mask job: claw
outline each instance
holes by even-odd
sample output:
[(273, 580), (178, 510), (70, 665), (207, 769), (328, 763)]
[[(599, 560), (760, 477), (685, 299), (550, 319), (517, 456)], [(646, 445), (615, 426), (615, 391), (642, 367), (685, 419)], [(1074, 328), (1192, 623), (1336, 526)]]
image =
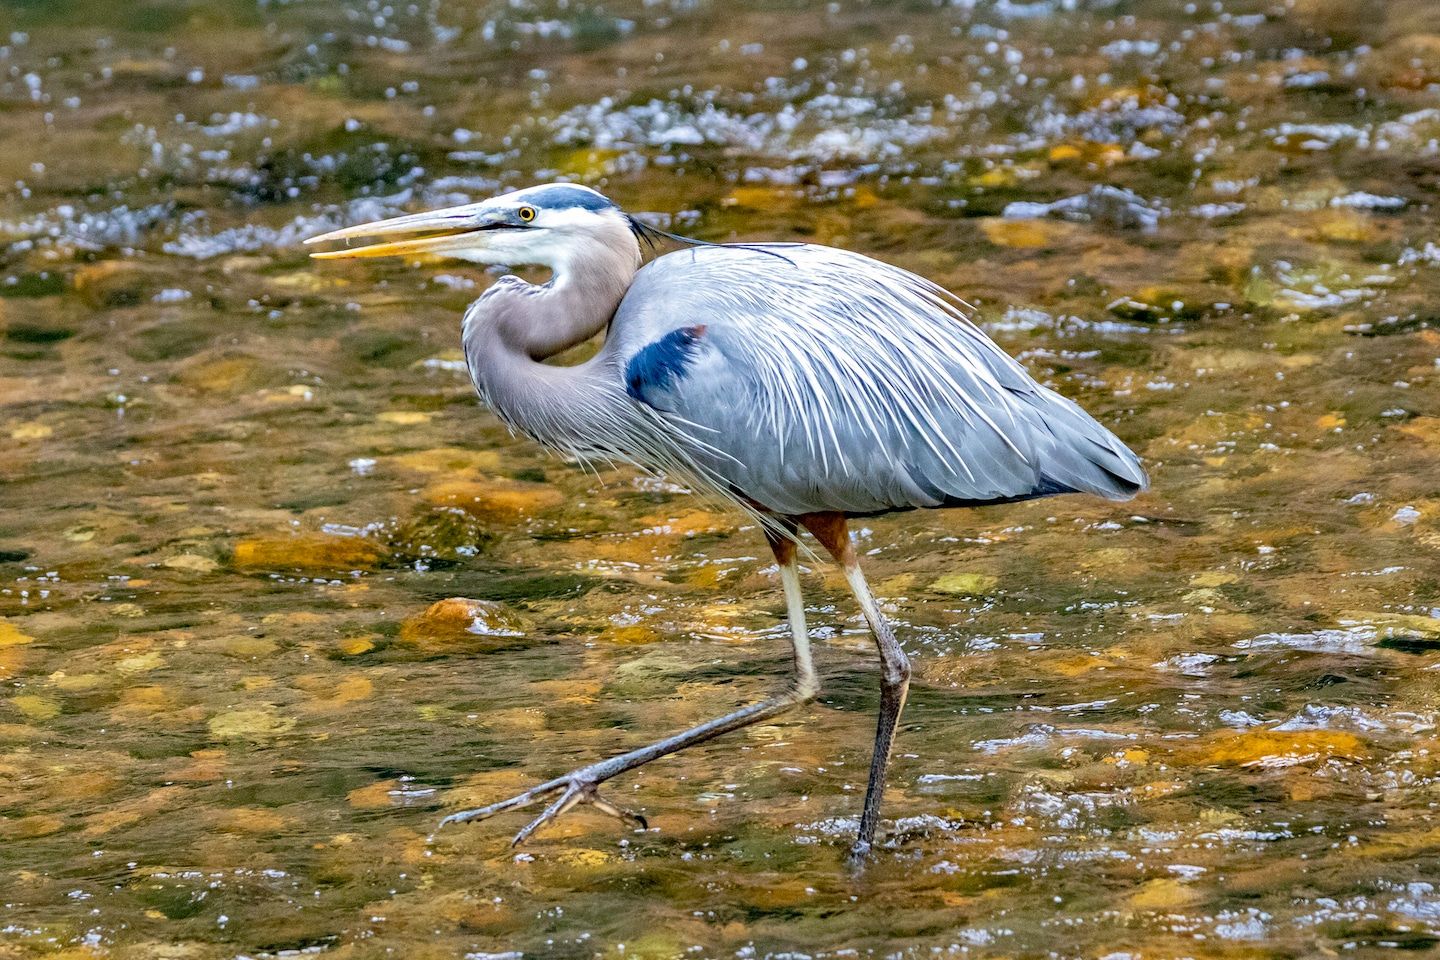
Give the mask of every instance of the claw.
[(439, 826), (482, 820), (502, 812), (527, 806), (558, 791), (560, 795), (533, 820), (518, 832), (511, 842), (512, 847), (523, 843), (543, 827), (580, 804), (589, 804), (601, 812), (642, 829), (648, 829), (648, 823), (643, 816), (620, 808), (600, 796), (597, 789), (597, 784), (580, 770), (567, 776), (541, 784), (516, 796), (485, 807), (458, 812), (441, 819)]

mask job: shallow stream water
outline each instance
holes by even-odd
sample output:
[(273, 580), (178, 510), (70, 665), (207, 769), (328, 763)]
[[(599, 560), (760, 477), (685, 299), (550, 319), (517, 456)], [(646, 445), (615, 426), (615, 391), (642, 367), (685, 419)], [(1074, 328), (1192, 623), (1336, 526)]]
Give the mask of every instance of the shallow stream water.
[[(495, 957), (1299, 957), (1429, 953), (1440, 942), (1440, 297), (1440, 4), (1370, 0), (1107, 0), (491, 2), (372, 0), (11, 2), (0, 9), (0, 958)], [(460, 312), (493, 277), (447, 262), (312, 263), (297, 242), (324, 229), (555, 179), (584, 181), (654, 221), (702, 238), (812, 240), (870, 253), (934, 278), (976, 305), (978, 321), (1039, 378), (1080, 401), (1145, 457), (1155, 489), (1129, 505), (1072, 497), (982, 510), (910, 513), (857, 524), (865, 565), (916, 666), (875, 863), (857, 879), (843, 865), (863, 789), (878, 693), (872, 645), (835, 569), (814, 561), (804, 575), (825, 690), (813, 708), (658, 762), (609, 786), (652, 825), (639, 834), (582, 810), (516, 853), (518, 814), (433, 835), (437, 819), (758, 699), (785, 681), (788, 659), (776, 571), (757, 531), (666, 484), (619, 469), (586, 472), (510, 435), (476, 403), (457, 348)]]

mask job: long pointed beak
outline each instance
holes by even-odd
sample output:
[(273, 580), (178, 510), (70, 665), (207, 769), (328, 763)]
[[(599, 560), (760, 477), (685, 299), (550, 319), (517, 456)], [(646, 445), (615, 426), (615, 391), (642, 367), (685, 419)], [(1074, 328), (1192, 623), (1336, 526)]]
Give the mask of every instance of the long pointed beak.
[(393, 256), (420, 253), (436, 253), (474, 245), (474, 234), (497, 225), (486, 223), (478, 218), (472, 205), (402, 216), (344, 228), (306, 239), (306, 244), (365, 238), (375, 238), (399, 235), (426, 234), (408, 239), (374, 243), (352, 248), (311, 253), (311, 257), (317, 259), (338, 259)]

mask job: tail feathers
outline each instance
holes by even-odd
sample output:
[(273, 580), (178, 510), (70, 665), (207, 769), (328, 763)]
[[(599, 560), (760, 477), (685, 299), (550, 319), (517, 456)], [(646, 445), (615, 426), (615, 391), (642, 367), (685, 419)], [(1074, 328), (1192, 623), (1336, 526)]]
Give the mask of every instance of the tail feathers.
[(1041, 421), (1048, 436), (1039, 444), (1041, 458), (1040, 473), (1044, 482), (1118, 501), (1128, 500), (1147, 489), (1149, 480), (1139, 458), (1121, 441), (1072, 402), (1057, 395), (1052, 395), (1059, 403), (1052, 402)]

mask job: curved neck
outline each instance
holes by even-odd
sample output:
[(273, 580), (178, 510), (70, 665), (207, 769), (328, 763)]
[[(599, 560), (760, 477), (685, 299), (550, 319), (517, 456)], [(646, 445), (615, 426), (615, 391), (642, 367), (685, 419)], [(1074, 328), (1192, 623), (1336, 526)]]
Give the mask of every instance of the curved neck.
[(617, 379), (602, 376), (602, 357), (573, 366), (554, 366), (541, 362), (588, 340), (606, 328), (629, 287), (640, 261), (638, 245), (628, 236), (629, 244), (583, 242), (554, 264), (552, 280), (540, 286), (512, 277), (504, 278), (475, 302), (465, 316), (462, 337), (468, 367), (480, 396), (508, 424), (545, 443), (580, 453), (594, 441), (596, 425), (614, 416), (610, 402), (624, 394)]

